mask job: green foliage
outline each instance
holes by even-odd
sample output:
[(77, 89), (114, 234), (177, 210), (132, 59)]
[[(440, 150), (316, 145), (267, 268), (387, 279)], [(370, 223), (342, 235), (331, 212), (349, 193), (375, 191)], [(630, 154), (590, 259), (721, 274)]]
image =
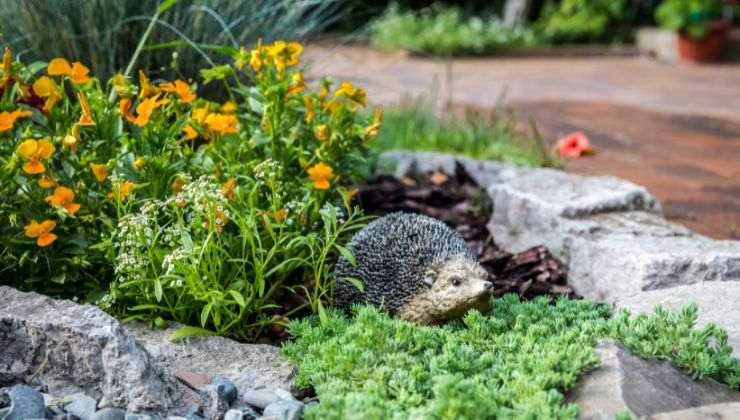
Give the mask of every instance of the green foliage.
[(574, 386), (580, 374), (600, 364), (593, 349), (600, 338), (610, 337), (619, 339), (636, 352), (652, 357), (661, 355), (700, 377), (707, 374), (739, 389), (740, 360), (730, 358), (725, 335), (713, 325), (697, 331), (691, 329), (695, 315), (695, 308), (672, 316), (659, 309), (655, 315), (642, 315), (631, 320), (624, 312), (611, 319), (609, 308), (586, 301), (560, 300), (553, 304), (545, 298), (521, 303), (516, 296), (509, 295), (495, 301), (491, 314), (485, 316), (476, 311), (469, 312), (463, 319), (441, 327), (423, 327), (394, 319), (372, 307), (355, 307), (355, 318), (349, 319), (333, 311), (329, 315), (329, 322), (321, 327), (315, 317), (292, 322), (288, 329), (297, 338), (283, 347), (283, 354), (298, 366), (297, 386), (314, 386), (321, 402), (307, 410), (307, 418), (337, 419), (348, 418), (442, 418), (446, 419), (507, 418), (577, 418), (578, 407), (565, 402), (563, 393)]
[(471, 55), (485, 54), (508, 48), (532, 46), (537, 43), (533, 32), (525, 28), (506, 28), (497, 18), (474, 17), (466, 18), (458, 8), (436, 5), (418, 12), (412, 11), (402, 11), (397, 5), (393, 5), (372, 24), (372, 41), (375, 46), (384, 49), (403, 49), (418, 53), (426, 53), (438, 56)]
[(655, 13), (656, 19), (660, 25), (668, 29), (683, 32), (693, 39), (699, 40), (703, 38), (708, 34), (710, 22), (721, 16), (722, 6), (722, 0), (664, 0)]
[[(204, 71), (207, 82), (223, 85), (230, 99), (223, 104), (198, 97), (196, 87), (181, 80), (151, 82), (142, 71), (136, 84), (119, 74), (106, 83), (85, 73), (83, 64), (60, 60), (27, 66), (13, 60), (11, 50), (5, 50), (0, 76), (0, 282), (20, 288), (97, 303), (120, 317), (146, 318), (161, 326), (167, 318), (238, 338), (251, 339), (267, 324), (301, 309), (320, 314), (330, 302), (334, 282), (328, 263), (346, 250), (341, 246), (362, 223), (347, 186), (364, 175), (368, 140), (377, 134), (381, 117), (360, 117), (357, 111), (366, 104), (365, 92), (346, 82), (335, 88), (327, 79), (311, 90), (296, 67), (303, 46), (282, 41), (234, 52), (234, 63)], [(294, 293), (304, 298), (303, 306), (283, 308), (277, 296)]]
[(547, 150), (538, 134), (528, 135), (516, 129), (516, 118), (497, 110), (488, 115), (479, 112), (469, 111), (461, 118), (438, 119), (430, 107), (422, 102), (418, 101), (394, 108), (386, 108), (384, 116), (383, 128), (372, 144), (373, 149), (380, 151), (396, 149), (436, 151), (467, 156), (475, 158), (508, 161), (519, 165), (555, 167), (561, 163)]
[(557, 2), (550, 0), (545, 5), (536, 26), (539, 33), (546, 39), (553, 43), (601, 42), (619, 40), (615, 25), (624, 18), (627, 4), (627, 0), (564, 0)]
[[(103, 80), (124, 69), (129, 61), (152, 15), (161, 3), (172, 4), (161, 16), (138, 63), (139, 67), (150, 73), (164, 77), (180, 76), (195, 79), (199, 70), (220, 58), (215, 52), (227, 45), (231, 48), (254, 44), (259, 36), (266, 40), (287, 39), (302, 39), (321, 31), (337, 19), (339, 2), (335, 0), (184, 0), (164, 2), (159, 0), (0, 0), (0, 44), (5, 44), (20, 52), (26, 61), (47, 60), (52, 57), (63, 57), (88, 63)], [(173, 59), (174, 50), (179, 55)]]

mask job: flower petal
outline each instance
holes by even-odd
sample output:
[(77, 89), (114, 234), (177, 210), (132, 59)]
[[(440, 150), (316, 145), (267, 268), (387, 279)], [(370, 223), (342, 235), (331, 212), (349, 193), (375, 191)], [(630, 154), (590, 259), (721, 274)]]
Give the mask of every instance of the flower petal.
[(52, 233), (44, 233), (38, 237), (37, 242), (36, 242), (39, 247), (45, 247), (50, 245), (59, 238), (56, 235)]
[(67, 60), (63, 58), (55, 58), (49, 62), (47, 69), (47, 73), (51, 76), (55, 76), (68, 75), (72, 72), (72, 68)]
[(23, 166), (23, 170), (28, 174), (33, 175), (43, 173), (45, 172), (45, 168), (43, 164), (36, 159), (32, 159)]

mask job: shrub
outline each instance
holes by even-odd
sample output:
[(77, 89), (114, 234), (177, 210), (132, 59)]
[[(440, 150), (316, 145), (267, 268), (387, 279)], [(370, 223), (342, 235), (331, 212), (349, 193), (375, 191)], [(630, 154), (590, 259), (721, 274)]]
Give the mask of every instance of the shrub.
[(664, 0), (655, 12), (656, 19), (661, 26), (676, 31), (682, 31), (692, 38), (698, 40), (703, 38), (708, 34), (710, 23), (715, 20), (721, 17), (723, 5), (721, 0)]
[(508, 161), (519, 165), (555, 167), (561, 164), (544, 145), (536, 130), (531, 135), (516, 129), (516, 118), (497, 109), (489, 114), (468, 110), (463, 117), (438, 119), (429, 105), (421, 101), (415, 101), (393, 108), (385, 109), (383, 128), (371, 146), (378, 151), (397, 149), (436, 151), (468, 156), (474, 158)]
[(382, 49), (403, 49), (419, 53), (426, 53), (441, 56), (484, 54), (508, 48), (531, 46), (537, 44), (533, 31), (523, 28), (507, 28), (496, 18), (482, 18), (478, 17), (464, 18), (462, 12), (456, 8), (437, 5), (418, 12), (412, 11), (402, 11), (396, 4), (388, 9), (384, 15), (374, 21), (372, 25), (372, 43)]
[[(124, 68), (129, 61), (154, 12), (162, 4), (171, 6), (159, 19), (139, 62), (139, 66), (155, 76), (197, 78), (199, 70), (215, 61), (219, 63), (220, 56), (213, 53), (224, 46), (236, 48), (240, 45), (251, 45), (260, 37), (268, 40), (285, 39), (303, 39), (321, 31), (340, 17), (340, 2), (336, 0), (180, 0), (172, 1), (150, 0), (0, 0), (0, 44), (7, 44), (29, 61), (60, 57), (83, 61), (94, 69), (99, 77), (106, 79)], [(173, 58), (172, 52), (177, 51), (177, 57)]]
[(364, 175), (366, 143), (378, 133), (381, 115), (359, 118), (356, 112), (366, 104), (365, 91), (345, 82), (335, 89), (327, 79), (317, 89), (309, 90), (296, 66), (303, 46), (279, 41), (234, 53), (234, 63), (203, 70), (204, 82), (223, 84), (230, 100), (219, 104), (197, 96), (196, 87), (183, 81), (154, 83), (141, 71), (136, 84), (119, 74), (106, 83), (90, 76), (85, 65), (57, 58), (48, 63), (25, 66), (14, 61), (6, 48), (0, 84), (0, 256), (4, 283), (61, 296), (79, 296), (97, 302), (119, 316), (172, 319), (241, 338), (252, 338), (268, 321), (269, 311), (285, 314), (275, 300), (278, 293), (292, 292), (303, 296), (303, 304), (291, 310), (306, 308), (319, 313), (331, 297), (333, 282), (327, 263), (339, 253), (348, 252), (340, 245), (362, 220), (351, 204), (353, 192), (345, 186)]
[(618, 33), (616, 26), (624, 17), (626, 13), (626, 0), (564, 0), (560, 2), (548, 1), (545, 5), (537, 24), (537, 28), (544, 38), (554, 43), (569, 43), (592, 42), (619, 41), (620, 36), (624, 37), (628, 35)]
[(563, 393), (573, 387), (581, 373), (600, 364), (593, 349), (599, 338), (610, 337), (621, 341), (638, 354), (672, 360), (698, 377), (705, 375), (715, 377), (736, 389), (740, 389), (740, 360), (732, 359), (725, 332), (712, 325), (700, 330), (691, 329), (697, 316), (695, 306), (673, 315), (659, 309), (653, 316), (642, 315), (631, 319), (626, 311), (611, 319), (609, 308), (586, 301), (560, 300), (552, 305), (546, 297), (523, 303), (513, 294), (494, 301), (493, 311), (488, 317), (471, 310), (462, 320), (440, 327), (423, 327), (391, 318), (372, 307), (355, 307), (355, 318), (350, 319), (333, 312), (323, 327), (315, 317), (292, 322), (288, 329), (297, 338), (283, 347), (283, 354), (298, 365), (297, 386), (313, 386), (320, 400), (319, 404), (306, 410), (307, 418), (335, 419), (348, 418), (577, 418), (579, 410), (577, 406), (566, 403)]

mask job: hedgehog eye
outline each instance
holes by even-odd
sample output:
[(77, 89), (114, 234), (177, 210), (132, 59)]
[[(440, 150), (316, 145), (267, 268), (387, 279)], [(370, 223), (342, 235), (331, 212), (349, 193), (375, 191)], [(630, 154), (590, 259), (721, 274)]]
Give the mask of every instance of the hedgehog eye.
[(456, 277), (451, 280), (451, 281), (454, 286), (459, 286), (461, 283), (462, 282), (460, 278)]

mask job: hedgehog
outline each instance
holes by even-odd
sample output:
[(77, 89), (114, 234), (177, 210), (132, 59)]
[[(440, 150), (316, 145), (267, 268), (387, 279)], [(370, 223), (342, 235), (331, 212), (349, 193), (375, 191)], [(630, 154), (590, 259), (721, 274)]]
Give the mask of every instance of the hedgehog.
[[(447, 320), (460, 317), (472, 308), (485, 312), (490, 311), (493, 285), (488, 279), (488, 272), (480, 266), (460, 235), (440, 221), (424, 215), (397, 212), (376, 219), (356, 234), (347, 246), (356, 260), (354, 266), (344, 255), (338, 259), (334, 273), (338, 280), (334, 295), (336, 306), (346, 310), (356, 303), (364, 303), (378, 306), (399, 318), (425, 325), (442, 323)], [(364, 286), (361, 290), (346, 278), (358, 279)]]

